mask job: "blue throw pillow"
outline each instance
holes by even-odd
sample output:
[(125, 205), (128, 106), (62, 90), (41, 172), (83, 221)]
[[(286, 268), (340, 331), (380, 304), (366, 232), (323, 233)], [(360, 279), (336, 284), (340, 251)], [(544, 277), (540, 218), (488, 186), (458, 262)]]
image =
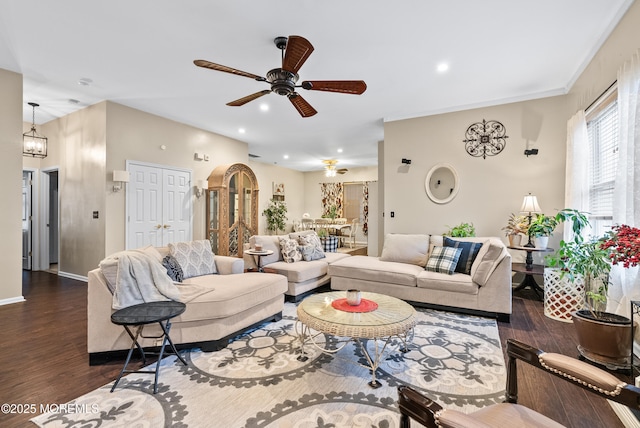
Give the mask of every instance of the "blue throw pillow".
[(457, 264), (462, 250), (461, 248), (443, 247), (435, 246), (432, 250), (424, 270), (448, 274), (450, 275), (454, 273)]
[(444, 237), (444, 247), (460, 248), (462, 250), (455, 271), (464, 274), (470, 274), (473, 263), (483, 243), (475, 242), (471, 242), (459, 241)]

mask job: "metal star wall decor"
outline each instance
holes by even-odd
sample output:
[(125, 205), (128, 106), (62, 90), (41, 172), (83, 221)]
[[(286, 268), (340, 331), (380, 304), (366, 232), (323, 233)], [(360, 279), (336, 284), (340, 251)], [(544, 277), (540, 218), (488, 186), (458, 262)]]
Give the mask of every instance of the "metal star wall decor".
[(464, 142), (467, 153), (474, 157), (481, 157), (485, 160), (487, 156), (494, 156), (502, 152), (506, 145), (506, 130), (503, 124), (494, 120), (487, 121), (483, 119), (482, 122), (478, 122), (471, 125), (466, 130)]

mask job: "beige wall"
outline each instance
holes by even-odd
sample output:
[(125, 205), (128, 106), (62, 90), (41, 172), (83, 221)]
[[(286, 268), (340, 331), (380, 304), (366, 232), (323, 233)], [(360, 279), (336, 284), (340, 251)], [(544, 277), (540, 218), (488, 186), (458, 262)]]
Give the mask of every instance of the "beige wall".
[(266, 234), (270, 233), (266, 229), (266, 218), (261, 214), (267, 207), (273, 193), (273, 183), (283, 183), (285, 188), (285, 201), (287, 208), (287, 224), (286, 231), (291, 233), (294, 220), (300, 218), (304, 211), (305, 173), (269, 164), (249, 160), (248, 164), (254, 172), (257, 178), (260, 190), (259, 195), (259, 234)]
[(0, 195), (3, 205), (0, 215), (1, 238), (0, 243), (0, 270), (2, 277), (0, 284), (0, 304), (10, 303), (23, 300), (22, 293), (21, 256), (22, 243), (21, 208), (22, 151), (21, 147), (22, 143), (23, 80), (21, 74), (0, 69), (0, 125), (0, 176), (3, 184)]
[[(199, 180), (206, 180), (213, 169), (222, 164), (247, 163), (248, 155), (248, 144), (187, 125), (111, 102), (107, 102), (107, 132), (106, 187), (102, 187), (106, 200), (106, 215), (107, 213), (105, 255), (121, 250), (125, 248), (125, 204), (126, 192), (113, 193), (112, 170), (125, 170), (127, 160), (192, 170), (192, 185), (195, 186)], [(193, 239), (205, 239), (205, 198), (194, 198), (193, 211)], [(209, 161), (195, 160), (195, 152), (209, 155)]]

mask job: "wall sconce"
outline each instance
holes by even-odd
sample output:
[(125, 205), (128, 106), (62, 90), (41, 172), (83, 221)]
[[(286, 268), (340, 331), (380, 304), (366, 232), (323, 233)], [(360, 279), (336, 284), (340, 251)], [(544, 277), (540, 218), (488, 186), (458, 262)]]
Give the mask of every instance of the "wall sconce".
[(525, 149), (524, 153), (527, 157), (531, 155), (537, 155), (538, 153), (538, 149)]
[(130, 179), (130, 175), (128, 171), (120, 170), (114, 170), (113, 173), (113, 179), (114, 183), (113, 190), (115, 192), (119, 192), (123, 187), (123, 183), (128, 183)]
[(409, 159), (403, 158), (401, 162), (402, 162), (402, 164), (410, 165), (411, 164), (411, 160)]
[(195, 195), (197, 198), (201, 198), (204, 194), (204, 193), (207, 188), (207, 182), (204, 180), (198, 180), (197, 184), (195, 187)]

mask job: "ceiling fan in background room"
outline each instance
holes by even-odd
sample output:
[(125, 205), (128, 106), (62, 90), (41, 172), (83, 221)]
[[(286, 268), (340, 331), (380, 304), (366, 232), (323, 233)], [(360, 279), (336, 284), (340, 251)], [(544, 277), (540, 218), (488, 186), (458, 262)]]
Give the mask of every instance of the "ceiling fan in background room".
[(266, 77), (260, 76), (204, 60), (195, 60), (194, 65), (201, 67), (251, 78), (257, 81), (265, 82), (271, 85), (271, 90), (263, 90), (228, 103), (227, 106), (240, 106), (272, 92), (287, 97), (303, 118), (315, 115), (317, 111), (296, 92), (296, 88), (359, 95), (363, 93), (367, 87), (365, 82), (361, 80), (325, 80), (303, 81), (300, 85), (296, 85), (299, 78), (298, 71), (314, 50), (310, 42), (301, 36), (292, 35), (288, 37), (279, 36), (274, 39), (274, 43), (282, 51), (282, 68), (275, 68), (267, 72)]
[(338, 161), (334, 159), (329, 159), (331, 160), (325, 160), (321, 161), (325, 164), (325, 176), (328, 177), (335, 177), (337, 173), (338, 174), (345, 174), (349, 170), (345, 168), (336, 169), (336, 165)]

